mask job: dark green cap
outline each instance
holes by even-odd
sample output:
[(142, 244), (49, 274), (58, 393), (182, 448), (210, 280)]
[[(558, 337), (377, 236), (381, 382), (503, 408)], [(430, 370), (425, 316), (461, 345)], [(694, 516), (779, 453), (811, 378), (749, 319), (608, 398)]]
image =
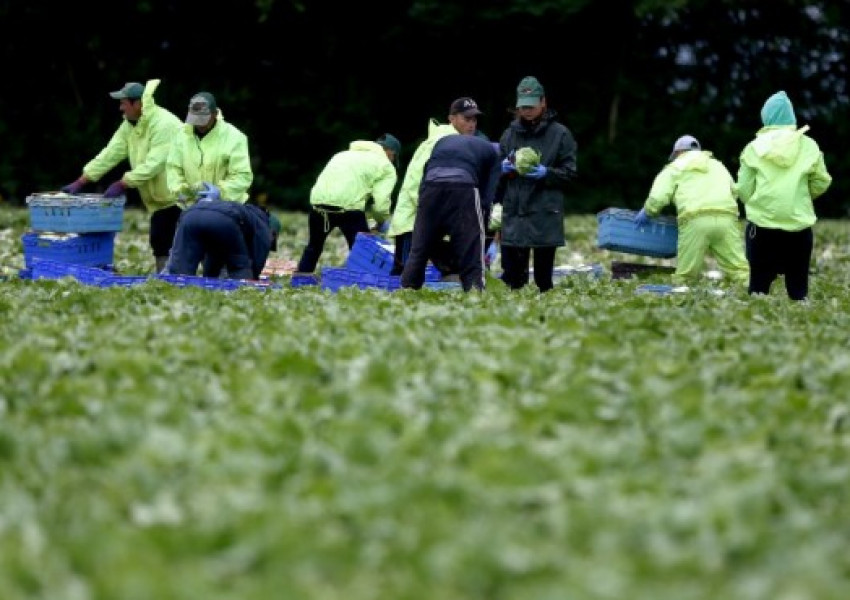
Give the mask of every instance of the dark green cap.
[(536, 78), (528, 75), (521, 80), (517, 88), (517, 108), (524, 106), (538, 106), (541, 102), (542, 98), (545, 94), (544, 88)]
[(119, 90), (110, 93), (109, 95), (114, 99), (127, 99), (136, 100), (141, 99), (144, 93), (144, 87), (141, 83), (135, 82), (128, 82)]

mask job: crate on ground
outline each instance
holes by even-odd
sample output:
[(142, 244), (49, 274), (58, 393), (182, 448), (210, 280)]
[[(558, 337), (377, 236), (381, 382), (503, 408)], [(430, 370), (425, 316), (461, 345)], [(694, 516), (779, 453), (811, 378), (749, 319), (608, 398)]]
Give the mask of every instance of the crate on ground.
[(654, 265), (616, 261), (612, 261), (611, 266), (612, 279), (626, 279), (642, 275), (671, 275), (675, 272), (675, 268), (670, 266)]
[(113, 264), (115, 232), (70, 233), (27, 232), (21, 237), (26, 267), (31, 268), (34, 259), (40, 259), (91, 266), (104, 266)]
[(101, 280), (94, 284), (98, 287), (130, 287), (146, 283), (151, 277), (147, 275), (112, 275)]
[(291, 287), (319, 286), (319, 279), (318, 275), (311, 273), (295, 273), (291, 276), (290, 283)]
[[(390, 276), (394, 262), (394, 246), (379, 236), (372, 234), (358, 233), (346, 260), (345, 267), (350, 270)], [(426, 267), (425, 281), (440, 281), (441, 275), (433, 264), (429, 263)]]
[(158, 274), (154, 276), (157, 279), (179, 287), (199, 287), (207, 289), (229, 291), (246, 287), (261, 289), (274, 289), (282, 287), (278, 284), (264, 281), (252, 280), (244, 280), (183, 275)]
[(393, 291), (401, 288), (400, 277), (349, 269), (342, 267), (324, 267), (321, 271), (320, 283), (321, 289), (337, 292), (340, 288), (353, 286), (362, 289), (372, 288)]
[(637, 228), (634, 222), (635, 211), (626, 209), (610, 208), (597, 213), (598, 228), (597, 233), (597, 246), (604, 249), (638, 255), (660, 258), (674, 258), (677, 253), (678, 229), (675, 217), (666, 216), (651, 218), (649, 224)]
[(29, 209), (31, 229), (36, 231), (74, 233), (103, 232), (116, 232), (122, 230), (124, 207), (127, 198), (123, 196), (115, 198), (104, 198), (102, 194), (79, 194), (73, 195), (60, 192), (31, 194), (25, 199)]
[(32, 262), (32, 279), (36, 280), (41, 279), (61, 279), (67, 277), (71, 277), (78, 280), (81, 283), (89, 285), (95, 285), (104, 279), (114, 276), (113, 272), (109, 270), (101, 268), (64, 262), (35, 258)]

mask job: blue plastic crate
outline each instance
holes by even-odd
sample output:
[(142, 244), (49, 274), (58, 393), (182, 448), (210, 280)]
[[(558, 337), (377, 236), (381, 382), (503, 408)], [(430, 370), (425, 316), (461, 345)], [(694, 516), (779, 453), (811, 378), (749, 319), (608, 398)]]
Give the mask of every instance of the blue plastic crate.
[(33, 259), (40, 259), (91, 266), (103, 266), (112, 264), (114, 257), (114, 246), (115, 232), (79, 233), (60, 233), (28, 232), (21, 237), (24, 253), (25, 263), (28, 268), (32, 267)]
[(314, 274), (293, 274), (290, 280), (290, 287), (296, 287), (319, 286), (319, 277)]
[[(381, 237), (374, 234), (358, 233), (346, 260), (345, 267), (350, 270), (384, 275), (389, 276), (394, 263), (394, 246), (386, 241)], [(437, 281), (441, 280), (441, 273), (430, 263), (426, 266), (425, 281)]]
[(263, 281), (216, 278), (198, 276), (157, 274), (153, 277), (179, 287), (199, 287), (207, 289), (229, 291), (245, 287), (250, 287), (260, 289), (272, 289), (281, 288), (280, 284)]
[(340, 267), (324, 267), (321, 271), (321, 289), (336, 291), (343, 287), (354, 286), (363, 289), (372, 288), (393, 291), (401, 288), (400, 277), (353, 270)]
[(101, 232), (116, 232), (122, 230), (124, 206), (127, 199), (123, 196), (116, 198), (103, 198), (102, 194), (84, 194), (72, 195), (56, 192), (29, 195), (25, 200), (29, 207), (31, 229), (38, 231), (76, 233)]
[(151, 277), (147, 275), (133, 275), (125, 276), (113, 275), (103, 279), (94, 284), (98, 287), (130, 287), (146, 283)]
[(66, 277), (72, 277), (85, 284), (91, 285), (95, 285), (104, 279), (114, 276), (114, 273), (108, 270), (95, 267), (35, 258), (32, 262), (32, 279), (60, 279)]
[(597, 213), (598, 226), (597, 237), (597, 246), (604, 249), (638, 255), (660, 258), (674, 258), (677, 253), (678, 229), (675, 218), (667, 216), (652, 218), (649, 224), (641, 227), (636, 227), (633, 221), (636, 211), (625, 209), (609, 208)]
[(463, 289), (461, 282), (445, 281), (426, 281), (423, 286), (424, 288), (433, 290), (450, 291), (456, 291)]

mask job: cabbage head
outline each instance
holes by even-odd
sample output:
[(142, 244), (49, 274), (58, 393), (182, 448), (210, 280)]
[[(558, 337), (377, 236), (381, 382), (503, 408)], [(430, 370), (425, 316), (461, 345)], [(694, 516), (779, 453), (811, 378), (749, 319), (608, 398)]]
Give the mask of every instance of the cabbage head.
[(517, 150), (515, 156), (515, 164), (517, 171), (520, 175), (525, 175), (540, 163), (540, 154), (534, 149), (530, 147), (524, 147)]

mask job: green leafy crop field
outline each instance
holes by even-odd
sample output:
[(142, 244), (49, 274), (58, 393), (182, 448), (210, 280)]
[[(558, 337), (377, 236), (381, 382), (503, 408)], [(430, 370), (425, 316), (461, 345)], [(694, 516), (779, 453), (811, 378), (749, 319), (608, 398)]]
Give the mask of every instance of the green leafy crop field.
[[(678, 295), (635, 294), (640, 283), (666, 283), (664, 274), (629, 280), (570, 275), (541, 297), (533, 286), (511, 294), (494, 278), (484, 293), (293, 289), (214, 291), (151, 282), (132, 288), (95, 288), (69, 280), (22, 281), (13, 275), (23, 264), (20, 236), (28, 226), (26, 210), (0, 210), (0, 251), (7, 279), (0, 283), (0, 591), (2, 600), (301, 599), (344, 600), (584, 600), (845, 600), (850, 597), (850, 350), (850, 226), (839, 221), (817, 223), (809, 302), (791, 303), (779, 281), (772, 296), (750, 297), (736, 288), (716, 296), (708, 283)], [(568, 245), (559, 251), (557, 264), (602, 264), (635, 258), (595, 249), (595, 216), (568, 217)], [(116, 243), (116, 269), (126, 274), (151, 272), (144, 214), (129, 209)], [(306, 238), (306, 215), (280, 215), (285, 227), (277, 259), (296, 259)], [(335, 231), (321, 262), (336, 266), (345, 260), (344, 242)]]

